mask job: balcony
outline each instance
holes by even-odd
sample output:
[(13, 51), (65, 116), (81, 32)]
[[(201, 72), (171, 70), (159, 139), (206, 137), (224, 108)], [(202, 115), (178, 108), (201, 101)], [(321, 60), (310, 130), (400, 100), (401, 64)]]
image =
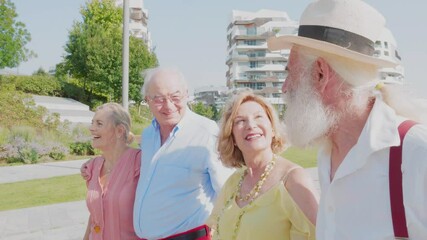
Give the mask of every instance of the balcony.
[(142, 22), (137, 22), (131, 21), (129, 25), (129, 29), (134, 32), (142, 31), (141, 32), (147, 33), (148, 30), (147, 27), (142, 24)]
[(134, 20), (138, 20), (139, 21), (143, 19), (144, 15), (142, 9), (135, 8), (131, 8), (130, 11), (130, 19)]
[(130, 0), (129, 2), (129, 6), (132, 8), (137, 8), (142, 9), (143, 7), (143, 1), (141, 0)]

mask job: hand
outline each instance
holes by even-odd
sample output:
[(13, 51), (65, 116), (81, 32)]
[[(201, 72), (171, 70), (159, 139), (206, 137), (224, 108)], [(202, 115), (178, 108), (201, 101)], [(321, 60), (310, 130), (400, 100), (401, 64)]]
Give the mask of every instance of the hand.
[(88, 168), (88, 163), (92, 160), (89, 160), (82, 164), (82, 165), (80, 169), (81, 175), (83, 179), (87, 181), (91, 179), (91, 173)]

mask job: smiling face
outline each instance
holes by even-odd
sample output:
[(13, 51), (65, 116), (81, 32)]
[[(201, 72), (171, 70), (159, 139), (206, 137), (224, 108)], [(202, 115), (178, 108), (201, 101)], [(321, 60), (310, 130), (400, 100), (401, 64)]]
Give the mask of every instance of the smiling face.
[(148, 89), (148, 93), (146, 98), (151, 111), (160, 125), (161, 128), (166, 128), (170, 129), (176, 126), (182, 118), (186, 110), (187, 96), (187, 90), (183, 81), (175, 74), (173, 72), (163, 71), (155, 74), (149, 84)]
[(119, 139), (121, 136), (119, 128), (114, 125), (111, 116), (111, 112), (107, 109), (99, 109), (95, 114), (92, 120), (92, 123), (89, 129), (92, 135), (92, 147), (96, 148), (100, 150), (105, 151), (112, 147)]
[(254, 101), (248, 101), (241, 104), (237, 110), (236, 118), (234, 118), (232, 132), (235, 143), (240, 150), (242, 151), (243, 155), (252, 154), (267, 150), (271, 150), (271, 146), (273, 135), (273, 130), (271, 122), (265, 110), (261, 105)]

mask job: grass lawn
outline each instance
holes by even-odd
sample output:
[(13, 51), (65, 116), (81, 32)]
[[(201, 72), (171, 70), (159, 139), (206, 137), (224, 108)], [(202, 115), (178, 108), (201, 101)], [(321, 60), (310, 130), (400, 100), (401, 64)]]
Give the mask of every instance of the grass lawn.
[[(86, 195), (86, 186), (84, 181), (79, 174), (73, 175), (34, 180), (25, 181), (13, 183), (0, 184), (0, 211), (23, 208), (73, 201), (84, 200)], [(290, 148), (281, 155), (288, 159), (306, 168), (312, 167), (316, 167), (316, 150), (304, 150), (296, 148)]]
[(290, 147), (282, 154), (281, 155), (289, 160), (296, 163), (305, 168), (307, 168), (316, 167), (317, 161), (317, 149), (303, 149), (292, 147)]
[(86, 194), (86, 186), (84, 181), (78, 173), (77, 175), (73, 175), (26, 181), (11, 183), (0, 184), (0, 211), (15, 209), (38, 206), (64, 202), (83, 200)]

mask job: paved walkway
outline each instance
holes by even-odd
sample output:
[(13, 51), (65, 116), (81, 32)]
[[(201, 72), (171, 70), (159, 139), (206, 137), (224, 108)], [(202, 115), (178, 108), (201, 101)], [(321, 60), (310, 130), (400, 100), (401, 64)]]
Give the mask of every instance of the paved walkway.
[[(45, 206), (5, 211), (0, 211), (0, 240), (73, 240), (82, 239), (87, 224), (88, 214), (85, 201), (78, 201), (66, 203), (49, 205)], [(0, 167), (0, 183), (5, 183), (44, 178), (65, 175), (78, 174), (80, 166), (86, 160), (69, 161), (12, 167)], [(314, 178), (317, 189), (319, 189), (317, 173), (317, 168), (311, 168), (306, 171)]]
[(27, 165), (4, 167), (0, 167), (0, 183), (6, 183), (22, 181), (36, 179), (48, 178), (58, 176), (70, 175), (74, 174), (78, 174), (80, 167), (87, 159), (82, 160), (65, 161), (35, 164)]

